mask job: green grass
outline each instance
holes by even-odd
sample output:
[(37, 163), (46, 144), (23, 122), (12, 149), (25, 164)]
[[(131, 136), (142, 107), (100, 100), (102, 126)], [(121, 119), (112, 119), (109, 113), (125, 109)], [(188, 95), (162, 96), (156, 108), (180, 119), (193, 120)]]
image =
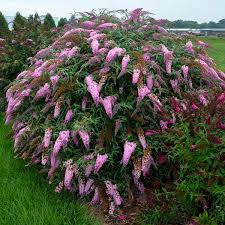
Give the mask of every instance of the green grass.
[(207, 38), (200, 38), (204, 41), (209, 43), (211, 47), (209, 48), (208, 52), (211, 57), (215, 60), (218, 66), (218, 68), (224, 71), (225, 71), (225, 38), (209, 37)]
[(14, 159), (11, 139), (7, 137), (10, 132), (10, 128), (4, 125), (3, 117), (0, 117), (0, 225), (76, 225), (101, 225), (100, 220), (95, 217), (91, 210), (86, 207), (75, 199), (71, 194), (67, 193), (58, 194), (54, 192), (53, 187), (49, 186), (47, 180), (33, 167), (25, 167), (25, 162), (18, 159)]

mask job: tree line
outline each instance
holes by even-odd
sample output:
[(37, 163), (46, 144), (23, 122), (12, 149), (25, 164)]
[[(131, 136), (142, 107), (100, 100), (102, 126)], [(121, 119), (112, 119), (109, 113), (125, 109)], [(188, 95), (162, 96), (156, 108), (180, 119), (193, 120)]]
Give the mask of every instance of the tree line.
[[(17, 12), (13, 21), (12, 32), (16, 32), (25, 28), (26, 27), (33, 26), (37, 28), (41, 29), (44, 31), (58, 27), (62, 27), (68, 22), (66, 18), (60, 18), (60, 19), (57, 26), (51, 14), (49, 13), (46, 14), (43, 22), (42, 22), (40, 17), (37, 12), (33, 15), (31, 15), (27, 18), (26, 18), (23, 16), (18, 12)], [(8, 36), (10, 33), (9, 25), (6, 19), (2, 13), (1, 11), (0, 14), (0, 37), (2, 38)]]
[(203, 23), (199, 23), (195, 21), (189, 21), (179, 20), (171, 21), (167, 21), (166, 26), (166, 27), (171, 28), (189, 28), (196, 29), (213, 28), (225, 28), (225, 19), (223, 19), (217, 22), (211, 21), (207, 23), (208, 22)]

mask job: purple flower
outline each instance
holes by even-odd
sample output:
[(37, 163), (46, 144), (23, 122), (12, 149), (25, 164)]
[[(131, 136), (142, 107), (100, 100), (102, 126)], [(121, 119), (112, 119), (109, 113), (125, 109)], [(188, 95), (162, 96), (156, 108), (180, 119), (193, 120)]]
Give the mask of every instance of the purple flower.
[(186, 81), (188, 77), (189, 67), (184, 65), (181, 67), (182, 72), (184, 76), (184, 77)]
[(22, 97), (28, 97), (30, 95), (31, 89), (30, 88), (26, 88), (28, 89), (23, 90), (20, 95)]
[(122, 204), (122, 199), (117, 189), (117, 186), (112, 184), (111, 181), (105, 181), (106, 189), (107, 189), (106, 192), (109, 196), (113, 198), (115, 204), (119, 206), (120, 205)]
[(84, 195), (85, 183), (83, 179), (80, 179), (79, 182), (78, 186), (79, 184), (79, 193), (80, 195)]
[(117, 26), (117, 24), (109, 23), (104, 23), (100, 25), (96, 28), (100, 30), (109, 29), (116, 28)]
[(94, 27), (95, 26), (95, 22), (91, 21), (85, 21), (80, 24), (86, 28), (90, 29)]
[(88, 194), (91, 188), (94, 183), (94, 180), (92, 179), (88, 179), (84, 189), (84, 193)]
[(108, 52), (108, 53), (106, 57), (106, 61), (105, 59), (106, 64), (108, 64), (119, 56), (120, 56), (125, 53), (126, 50), (121, 48), (116, 47), (112, 49)]
[(47, 100), (49, 98), (51, 94), (50, 86), (47, 82), (45, 85), (38, 90), (36, 94), (34, 99), (36, 100), (43, 97), (46, 97)]
[(55, 158), (58, 154), (61, 148), (66, 146), (69, 140), (70, 135), (70, 131), (68, 130), (66, 131), (60, 131), (59, 135), (56, 141), (55, 142), (54, 147), (52, 153), (52, 154)]
[(166, 121), (160, 120), (160, 125), (162, 130), (164, 130), (168, 129), (168, 122)]
[(129, 55), (125, 55), (122, 60), (122, 64), (121, 68), (122, 66), (121, 71), (118, 77), (120, 77), (126, 73), (127, 72), (127, 68), (130, 61), (130, 56)]
[(63, 190), (64, 184), (64, 183), (62, 180), (55, 189), (55, 192), (59, 193)]
[(138, 99), (139, 101), (143, 100), (146, 95), (150, 94), (150, 91), (146, 85), (142, 85), (141, 87), (138, 87)]
[(52, 49), (50, 48), (52, 47), (48, 47), (44, 49), (43, 49), (38, 52), (37, 53), (34, 57), (35, 58), (43, 58), (47, 57), (50, 53)]
[(59, 116), (60, 112), (60, 102), (56, 102), (55, 108), (54, 111), (54, 118), (57, 118)]
[(97, 55), (99, 50), (99, 43), (97, 39), (93, 39), (95, 40), (92, 40), (91, 45), (92, 51), (94, 55)]
[(84, 145), (86, 149), (89, 149), (90, 148), (89, 143), (90, 145), (90, 137), (88, 133), (84, 131), (80, 131), (78, 132), (80, 136), (80, 138), (81, 138)]
[(100, 101), (104, 108), (106, 113), (109, 117), (111, 120), (113, 116), (113, 106), (114, 106), (117, 99), (115, 96), (108, 96), (106, 97), (105, 98), (100, 100)]
[(91, 95), (96, 105), (99, 101), (100, 88), (98, 84), (98, 83), (93, 80), (93, 76), (91, 75), (90, 75), (86, 77), (85, 80), (85, 81), (87, 85), (87, 89), (88, 91)]
[(170, 51), (165, 47), (164, 49), (163, 47), (164, 60), (166, 67), (166, 72), (169, 74), (171, 74), (172, 65), (173, 53), (174, 52)]
[(138, 133), (138, 137), (143, 149), (146, 149), (147, 148), (147, 144), (144, 134), (144, 130), (143, 132), (142, 128), (139, 128), (137, 132)]
[(94, 165), (92, 164), (88, 164), (85, 169), (85, 176), (88, 177), (89, 177), (94, 170)]
[(132, 77), (132, 84), (136, 84), (138, 82), (140, 75), (141, 71), (138, 69), (134, 69)]
[(152, 90), (154, 82), (152, 75), (148, 74), (146, 80), (147, 86), (150, 91)]
[(100, 197), (98, 187), (97, 188), (96, 186), (94, 195), (91, 201), (92, 206), (93, 205), (95, 205), (100, 201)]
[(129, 19), (136, 22), (139, 20), (142, 12), (142, 8), (136, 8), (138, 9), (134, 9), (134, 10), (130, 12), (130, 18)]
[(57, 75), (53, 76), (51, 76), (50, 79), (52, 83), (53, 89), (54, 90), (56, 86), (56, 84), (57, 84), (60, 77)]
[(121, 163), (122, 161), (123, 166), (126, 166), (129, 162), (131, 156), (135, 150), (137, 145), (135, 142), (132, 142), (126, 141), (124, 145), (124, 150), (123, 157)]
[(93, 172), (97, 173), (98, 173), (98, 172), (106, 161), (107, 161), (108, 157), (108, 155), (107, 154), (103, 155), (98, 154), (97, 157), (95, 164), (95, 171)]
[(181, 92), (180, 91), (179, 87), (178, 86), (178, 79), (174, 79), (176, 80), (170, 80), (170, 82), (174, 92), (177, 93)]
[(185, 47), (187, 52), (193, 54), (194, 54), (194, 52), (193, 45), (191, 41), (190, 41), (186, 43)]
[(143, 176), (145, 176), (145, 177), (149, 175), (149, 172), (151, 165), (155, 165), (155, 163), (150, 153), (149, 149), (145, 149), (144, 152), (144, 154), (142, 158), (142, 166)]
[(202, 93), (200, 96), (199, 94), (199, 101), (200, 101), (202, 105), (207, 106), (209, 102)]
[(64, 122), (66, 124), (70, 122), (74, 115), (72, 109), (69, 109), (66, 114)]
[(44, 148), (48, 148), (50, 144), (51, 137), (52, 133), (52, 129), (51, 128), (47, 128), (45, 131), (44, 139), (43, 140)]
[(74, 176), (78, 175), (78, 172), (77, 167), (74, 163), (74, 165), (70, 165), (66, 167), (66, 169), (64, 179), (64, 185), (67, 189), (72, 191), (71, 183)]

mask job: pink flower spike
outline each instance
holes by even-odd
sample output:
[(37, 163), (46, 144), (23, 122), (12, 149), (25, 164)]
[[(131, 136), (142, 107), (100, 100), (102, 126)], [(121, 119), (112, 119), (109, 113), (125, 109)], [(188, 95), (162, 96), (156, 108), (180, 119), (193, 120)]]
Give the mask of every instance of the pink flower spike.
[(187, 80), (189, 71), (189, 67), (184, 65), (181, 67), (182, 72), (184, 76), (185, 80)]
[(92, 164), (88, 164), (85, 169), (85, 176), (88, 178), (94, 170), (94, 165)]
[(150, 94), (150, 91), (146, 85), (142, 85), (141, 87), (138, 87), (138, 99), (139, 101), (143, 100), (146, 95)]
[(54, 90), (58, 82), (59, 78), (59, 76), (57, 75), (53, 76), (51, 76), (50, 79), (52, 83), (53, 89)]
[(83, 179), (80, 179), (79, 182), (79, 193), (81, 196), (84, 195), (85, 183)]
[(74, 176), (76, 176), (78, 174), (77, 167), (76, 165), (70, 165), (66, 167), (66, 169), (64, 179), (64, 185), (67, 189), (72, 191), (71, 183)]
[(94, 180), (92, 179), (88, 179), (84, 189), (84, 193), (87, 194), (89, 193), (87, 192), (89, 192), (91, 188), (94, 183)]
[(97, 55), (99, 50), (99, 43), (97, 39), (94, 39), (91, 43), (91, 45), (92, 51), (94, 55)]
[(148, 74), (146, 80), (147, 86), (150, 91), (152, 90), (154, 82), (152, 75)]
[(132, 77), (132, 84), (136, 84), (138, 82), (140, 75), (141, 71), (138, 69), (134, 69)]
[(138, 134), (138, 137), (143, 149), (146, 149), (147, 147), (147, 143), (144, 135)]
[(105, 98), (100, 100), (100, 101), (104, 108), (106, 113), (111, 120), (113, 116), (113, 106), (114, 106), (117, 99), (115, 96), (108, 96)]
[(123, 157), (121, 163), (124, 165), (122, 166), (126, 166), (129, 162), (131, 156), (135, 150), (137, 145), (135, 142), (132, 142), (126, 141), (124, 145), (124, 150)]
[(101, 168), (106, 161), (107, 161), (108, 157), (108, 155), (107, 154), (103, 155), (98, 154), (97, 157), (95, 164), (95, 168), (94, 172), (97, 173), (98, 173)]
[(166, 121), (160, 120), (160, 125), (162, 130), (164, 130), (168, 129), (168, 122)]
[(86, 28), (90, 29), (94, 27), (95, 26), (95, 22), (91, 21), (85, 21), (80, 24)]
[(127, 68), (130, 61), (130, 56), (129, 55), (125, 55), (122, 60), (122, 64), (121, 68), (122, 66), (121, 71), (118, 77), (119, 78), (127, 72)]
[(142, 158), (142, 166), (143, 176), (145, 176), (145, 177), (149, 175), (149, 172), (151, 165), (155, 165), (154, 159), (152, 157), (150, 153), (151, 152), (146, 149), (144, 152), (144, 156)]
[(119, 56), (120, 56), (126, 52), (126, 50), (121, 48), (116, 47), (112, 49), (108, 52), (108, 53), (106, 57), (106, 61), (105, 59), (106, 64), (108, 64)]
[(45, 85), (38, 90), (36, 94), (34, 99), (36, 100), (43, 97), (47, 97), (50, 96), (51, 93), (50, 86), (47, 82)]
[(190, 41), (186, 43), (185, 47), (187, 52), (193, 54), (194, 54), (194, 52), (193, 45), (191, 41)]
[(59, 116), (60, 112), (60, 104), (58, 101), (55, 106), (54, 113), (54, 118), (57, 118)]
[(44, 140), (43, 138), (44, 148), (48, 148), (50, 144), (50, 141), (52, 133), (52, 129), (51, 128), (47, 128), (45, 131)]
[(72, 109), (69, 109), (66, 114), (65, 118), (64, 123), (67, 124), (70, 122), (74, 115)]
[(159, 134), (159, 132), (154, 130), (149, 129), (145, 131), (145, 136), (148, 136), (146, 137), (155, 135)]
[(122, 204), (122, 199), (117, 189), (117, 186), (112, 184), (111, 181), (105, 181), (106, 189), (107, 189), (106, 192), (109, 196), (113, 198), (115, 204), (118, 206)]
[(91, 201), (91, 203), (92, 205), (96, 205), (100, 200), (99, 191), (97, 186), (95, 189), (95, 191), (94, 195)]
[(209, 102), (205, 97), (205, 96), (201, 94), (200, 96), (199, 94), (199, 101), (200, 101), (202, 105), (207, 106)]
[(87, 85), (87, 89), (88, 91), (91, 95), (95, 103), (96, 104), (100, 103), (99, 102), (100, 86), (99, 88), (98, 82), (97, 84), (93, 79), (93, 76), (91, 75), (90, 75), (86, 77), (85, 80), (85, 81)]
[(166, 72), (169, 74), (171, 74), (172, 65), (173, 53), (174, 52), (168, 51), (164, 53), (164, 59), (166, 66)]
[(84, 145), (86, 149), (89, 149), (90, 148), (89, 144), (90, 142), (90, 138), (88, 133), (84, 131), (79, 131), (80, 138), (81, 138)]

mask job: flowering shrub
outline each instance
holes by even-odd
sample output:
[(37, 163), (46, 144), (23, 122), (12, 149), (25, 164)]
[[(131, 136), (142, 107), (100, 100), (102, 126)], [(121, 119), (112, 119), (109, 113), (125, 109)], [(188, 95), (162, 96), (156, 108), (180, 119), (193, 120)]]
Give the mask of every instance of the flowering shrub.
[(0, 35), (0, 87), (1, 92), (0, 99), (1, 104), (0, 109), (1, 111), (5, 109), (4, 99), (2, 95), (5, 93), (4, 88), (8, 84), (16, 78), (16, 76), (28, 66), (28, 58), (34, 55), (39, 49), (49, 45), (59, 33), (55, 31), (50, 29), (47, 31), (43, 30), (41, 22), (39, 16), (35, 13), (35, 17), (31, 16), (27, 19), (23, 17), (19, 14), (17, 14), (16, 18), (15, 18), (12, 31), (7, 32), (7, 35), (2, 36)]
[[(48, 176), (51, 182), (57, 183), (56, 191), (60, 192), (64, 189), (90, 198), (91, 204), (100, 204), (112, 214), (131, 197), (135, 199), (146, 195), (153, 171), (157, 170), (165, 159), (158, 157), (158, 153), (162, 147), (159, 140), (152, 142), (151, 137), (160, 137), (173, 126), (182, 114), (204, 107), (208, 104), (207, 90), (213, 87), (222, 90), (225, 85), (225, 74), (217, 70), (212, 59), (208, 57), (205, 51), (206, 46), (195, 41), (191, 42), (187, 37), (182, 37), (169, 33), (160, 26), (161, 20), (157, 21), (150, 17), (148, 13), (136, 8), (128, 17), (124, 15), (121, 19), (100, 14), (100, 16), (90, 13), (84, 15), (76, 21), (76, 26), (55, 41), (48, 47), (39, 51), (31, 60), (31, 67), (19, 74), (6, 93), (8, 104), (6, 115), (6, 123), (13, 123), (15, 155), (24, 159), (29, 159), (31, 164), (39, 164), (48, 169)], [(199, 93), (190, 103), (187, 94)]]

